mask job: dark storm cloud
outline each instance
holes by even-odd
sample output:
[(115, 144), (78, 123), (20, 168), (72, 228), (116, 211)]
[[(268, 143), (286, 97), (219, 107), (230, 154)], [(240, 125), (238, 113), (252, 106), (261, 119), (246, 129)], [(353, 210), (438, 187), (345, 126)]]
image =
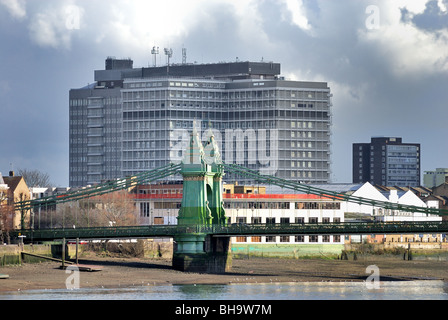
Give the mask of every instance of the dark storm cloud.
[[(411, 15), (407, 9), (402, 9), (403, 21), (410, 21), (414, 23), (418, 27), (430, 31), (434, 31), (442, 29), (448, 29), (448, 11), (442, 11), (438, 1), (436, 0), (427, 2), (425, 11), (421, 14)], [(448, 1), (443, 0), (442, 5), (448, 8)]]

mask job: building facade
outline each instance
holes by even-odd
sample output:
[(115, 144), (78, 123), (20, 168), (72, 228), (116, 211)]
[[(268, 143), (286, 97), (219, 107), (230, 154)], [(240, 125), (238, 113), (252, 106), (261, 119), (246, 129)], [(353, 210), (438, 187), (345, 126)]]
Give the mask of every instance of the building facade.
[(428, 188), (432, 188), (437, 187), (445, 183), (448, 183), (448, 168), (438, 168), (434, 171), (425, 171), (423, 176), (423, 180), (424, 186)]
[(401, 138), (381, 137), (379, 138), (372, 138), (370, 143), (357, 143), (353, 144), (353, 183), (360, 183), (369, 182), (374, 185), (393, 186), (409, 186), (413, 187), (420, 186), (420, 144), (408, 143), (403, 143)]
[[(344, 202), (313, 195), (297, 193), (290, 193), (286, 190), (262, 186), (248, 186), (225, 184), (223, 188), (223, 204), (228, 222), (232, 224), (273, 224), (340, 223), (344, 222)], [(345, 241), (344, 236), (339, 234), (331, 235), (298, 235), (272, 235), (231, 237), (232, 252), (236, 254), (249, 255), (277, 256), (281, 255), (290, 256), (298, 256), (310, 254), (340, 254)], [(134, 190), (135, 194), (136, 208), (140, 223), (144, 225), (168, 225), (177, 224), (178, 211), (181, 205), (183, 188), (181, 183), (168, 183), (166, 184), (140, 185)]]
[(30, 200), (31, 196), (30, 191), (23, 177), (15, 175), (14, 171), (10, 171), (8, 176), (0, 177), (0, 197), (0, 204), (7, 205), (0, 209), (6, 210), (6, 212), (2, 212), (2, 229), (5, 228), (6, 230), (26, 228), (30, 227), (30, 210), (14, 210), (15, 203)]
[[(186, 141), (195, 123), (204, 142), (207, 138), (206, 133), (212, 128), (224, 161), (241, 165), (254, 170), (286, 179), (316, 183), (329, 183), (331, 171), (331, 93), (327, 83), (288, 81), (280, 77), (280, 64), (261, 62), (242, 62), (196, 65), (192, 64), (147, 68), (133, 68), (132, 60), (118, 60), (108, 57), (105, 70), (95, 71), (95, 83), (86, 87), (70, 90), (70, 187), (79, 187), (146, 171), (181, 160)], [(234, 176), (229, 172), (224, 179), (230, 181), (251, 182), (250, 178)]]

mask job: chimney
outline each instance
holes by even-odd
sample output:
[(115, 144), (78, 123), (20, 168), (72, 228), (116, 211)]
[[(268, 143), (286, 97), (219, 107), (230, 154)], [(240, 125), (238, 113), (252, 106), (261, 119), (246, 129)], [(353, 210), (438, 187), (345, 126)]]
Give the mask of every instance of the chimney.
[(397, 190), (390, 190), (389, 202), (390, 201), (394, 203), (397, 203), (399, 199)]
[(10, 177), (14, 177), (15, 175), (14, 171), (9, 171), (9, 175)]

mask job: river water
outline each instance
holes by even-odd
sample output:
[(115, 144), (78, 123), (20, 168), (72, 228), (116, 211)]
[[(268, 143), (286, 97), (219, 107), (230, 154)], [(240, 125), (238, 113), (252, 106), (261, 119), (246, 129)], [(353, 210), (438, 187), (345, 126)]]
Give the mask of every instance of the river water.
[(216, 285), (182, 285), (148, 286), (112, 289), (98, 288), (83, 288), (72, 290), (37, 290), (0, 293), (0, 300), (244, 300), (248, 301), (253, 300), (448, 300), (448, 283), (437, 280), (419, 280), (417, 281), (402, 281), (380, 282), (378, 288), (369, 288), (365, 282), (316, 282), (294, 283), (244, 284)]

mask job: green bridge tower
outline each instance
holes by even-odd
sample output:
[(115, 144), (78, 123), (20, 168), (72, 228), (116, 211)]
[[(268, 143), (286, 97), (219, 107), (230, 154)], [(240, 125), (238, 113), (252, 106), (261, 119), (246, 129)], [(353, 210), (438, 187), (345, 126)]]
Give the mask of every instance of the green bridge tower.
[[(208, 139), (204, 148), (194, 124), (193, 129), (181, 166), (181, 174), (183, 178), (183, 197), (178, 216), (178, 225), (189, 226), (203, 225), (207, 226), (227, 224), (227, 218), (224, 211), (222, 194), (223, 190), (222, 179), (224, 174), (220, 152), (211, 129), (208, 133)], [(173, 255), (173, 267), (178, 270), (184, 271), (210, 273), (223, 273), (231, 269), (230, 238), (221, 238), (194, 232), (176, 237)]]

